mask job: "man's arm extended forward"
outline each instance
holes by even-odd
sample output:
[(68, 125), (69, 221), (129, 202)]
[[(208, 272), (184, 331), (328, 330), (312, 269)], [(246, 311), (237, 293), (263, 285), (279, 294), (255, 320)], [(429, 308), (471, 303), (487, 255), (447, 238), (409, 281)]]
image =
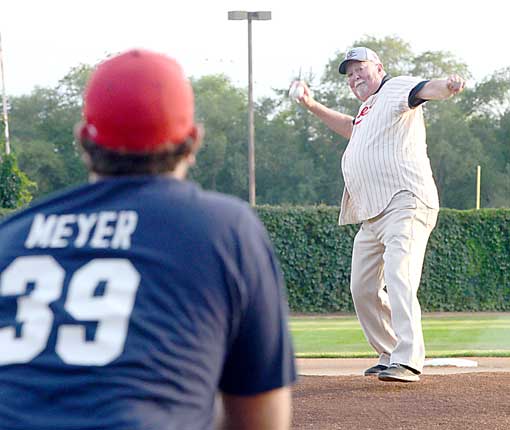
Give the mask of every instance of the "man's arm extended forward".
[(465, 84), (465, 80), (457, 75), (452, 75), (445, 79), (437, 79), (428, 81), (416, 95), (419, 98), (425, 100), (441, 100), (446, 99), (463, 91)]

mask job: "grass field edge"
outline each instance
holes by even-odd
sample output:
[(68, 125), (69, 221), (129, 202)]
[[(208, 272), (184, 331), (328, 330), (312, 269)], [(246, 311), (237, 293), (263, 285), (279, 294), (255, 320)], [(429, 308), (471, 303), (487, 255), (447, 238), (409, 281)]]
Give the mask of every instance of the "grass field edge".
[[(461, 351), (433, 351), (427, 352), (427, 358), (439, 358), (446, 357), (444, 358), (463, 357), (510, 357), (510, 350), (489, 350), (485, 351), (467, 350), (463, 350)], [(376, 354), (369, 352), (352, 352), (346, 353), (330, 352), (332, 353), (325, 352), (321, 353), (311, 352), (301, 352), (295, 354), (296, 358), (344, 358), (348, 359), (353, 358), (377, 358)]]

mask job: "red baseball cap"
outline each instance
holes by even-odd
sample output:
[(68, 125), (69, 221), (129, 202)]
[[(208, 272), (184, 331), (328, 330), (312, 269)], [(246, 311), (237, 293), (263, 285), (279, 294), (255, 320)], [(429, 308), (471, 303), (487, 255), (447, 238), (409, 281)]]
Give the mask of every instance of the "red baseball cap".
[(140, 49), (133, 49), (103, 61), (92, 74), (85, 90), (83, 114), (85, 123), (82, 129), (82, 135), (99, 145), (115, 151), (132, 153), (155, 152), (172, 144), (177, 145), (184, 143), (187, 137), (194, 133), (194, 100), (192, 88), (181, 67), (174, 59), (162, 54)]

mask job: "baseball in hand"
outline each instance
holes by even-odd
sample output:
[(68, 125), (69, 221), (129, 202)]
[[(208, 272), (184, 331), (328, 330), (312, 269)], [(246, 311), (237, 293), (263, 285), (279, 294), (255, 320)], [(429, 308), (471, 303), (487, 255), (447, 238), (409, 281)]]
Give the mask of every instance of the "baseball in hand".
[(304, 87), (301, 83), (300, 81), (294, 81), (291, 85), (290, 89), (289, 90), (289, 97), (297, 101), (304, 96)]
[(460, 92), (464, 89), (465, 85), (465, 80), (458, 75), (454, 74), (454, 75), (449, 76), (447, 80), (447, 87), (449, 91), (453, 94), (456, 94)]

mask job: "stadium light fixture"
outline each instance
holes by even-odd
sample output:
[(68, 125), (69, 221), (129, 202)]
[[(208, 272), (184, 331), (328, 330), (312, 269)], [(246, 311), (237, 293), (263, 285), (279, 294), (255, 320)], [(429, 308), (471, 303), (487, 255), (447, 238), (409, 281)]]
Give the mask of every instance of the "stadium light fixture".
[(249, 202), (253, 207), (256, 203), (255, 156), (254, 119), (253, 104), (253, 82), (252, 59), (252, 20), (271, 20), (271, 11), (255, 11), (251, 12), (245, 11), (228, 11), (228, 20), (248, 20), (248, 138), (248, 154), (249, 176)]

